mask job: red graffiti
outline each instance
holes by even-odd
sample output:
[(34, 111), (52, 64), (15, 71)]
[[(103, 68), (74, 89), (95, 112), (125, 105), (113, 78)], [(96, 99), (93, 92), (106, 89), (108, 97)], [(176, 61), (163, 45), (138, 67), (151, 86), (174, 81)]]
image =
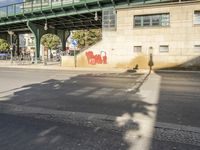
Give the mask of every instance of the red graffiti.
[(88, 60), (88, 64), (94, 65), (99, 64), (107, 64), (107, 55), (105, 51), (101, 51), (101, 53), (99, 54), (93, 55), (95, 54), (91, 51), (87, 51), (89, 52), (86, 52), (87, 60)]

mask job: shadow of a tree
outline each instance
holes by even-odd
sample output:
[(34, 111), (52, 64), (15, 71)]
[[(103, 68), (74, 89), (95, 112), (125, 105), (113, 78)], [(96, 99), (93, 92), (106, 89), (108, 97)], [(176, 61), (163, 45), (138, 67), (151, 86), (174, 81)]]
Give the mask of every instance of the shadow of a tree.
[(116, 125), (119, 129), (124, 127), (123, 133), (124, 133), (121, 137), (121, 141), (124, 141), (127, 145), (126, 150), (129, 146), (129, 149), (134, 147), (134, 143), (138, 141), (131, 142), (127, 135), (128, 132), (136, 133), (137, 138), (132, 138), (135, 140), (140, 139), (143, 135), (138, 132), (141, 127), (141, 122), (136, 121), (134, 116), (146, 117), (150, 119), (154, 116), (150, 115), (155, 112), (150, 108), (156, 105), (142, 100), (144, 99), (140, 93), (134, 93), (128, 90), (133, 84), (138, 79), (139, 75), (135, 74), (126, 73), (118, 74), (112, 74), (101, 73), (97, 74), (86, 74), (78, 75), (66, 80), (62, 80), (52, 79), (39, 83), (32, 84), (24, 86), (20, 88), (15, 92), (11, 95), (8, 95), (2, 98), (6, 100), (0, 103), (14, 104), (23, 106), (27, 106), (45, 108), (62, 111), (83, 112), (85, 113), (100, 114), (115, 116), (116, 118)]

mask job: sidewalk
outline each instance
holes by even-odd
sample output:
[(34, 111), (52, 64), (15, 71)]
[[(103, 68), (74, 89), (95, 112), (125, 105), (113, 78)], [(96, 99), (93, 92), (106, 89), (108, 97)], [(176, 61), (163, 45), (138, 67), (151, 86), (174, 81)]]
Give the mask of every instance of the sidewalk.
[(60, 64), (60, 62), (49, 62), (47, 63), (49, 64), (45, 65), (41, 63), (36, 64), (26, 63), (22, 64), (24, 63), (19, 63), (13, 62), (12, 65), (10, 61), (0, 61), (0, 67), (9, 68), (14, 68), (31, 69), (39, 69), (56, 70), (72, 70), (89, 71), (107, 71), (111, 72), (109, 71), (120, 72), (124, 71), (127, 69), (113, 68), (103, 68), (87, 67), (62, 67)]
[[(0, 61), (0, 68), (9, 68), (26, 69), (33, 69), (50, 70), (64, 70), (81, 71), (91, 71), (100, 72), (98, 71), (107, 72), (118, 72), (120, 73), (125, 72), (130, 69), (126, 68), (128, 69), (124, 68), (125, 69), (119, 68), (111, 68), (113, 67), (107, 68), (102, 68), (93, 66), (89, 67), (62, 67), (60, 64), (60, 62), (48, 62), (48, 64), (46, 65), (42, 64), (44, 63), (32, 64), (29, 62), (22, 64), (24, 63), (12, 63), (9, 61)], [(150, 71), (147, 69), (141, 69), (137, 70), (137, 73), (147, 73)]]
[[(92, 67), (62, 67), (60, 63), (61, 62), (47, 62), (49, 63), (47, 65), (42, 64), (44, 63), (33, 64), (32, 65), (30, 61), (20, 62), (21, 61), (11, 63), (10, 61), (4, 61), (0, 60), (0, 68), (13, 68), (30, 69), (35, 69), (52, 70), (69, 70), (86, 71), (95, 71), (112, 72), (110, 71), (119, 72), (124, 72), (128, 70), (129, 68), (125, 69), (127, 68), (121, 69), (123, 68), (111, 68), (113, 67), (107, 68), (103, 68), (91, 66)], [(184, 70), (178, 69), (180, 70), (174, 69), (156, 69), (152, 72), (165, 73), (163, 72), (178, 73), (189, 73), (187, 72), (194, 73), (200, 73), (200, 70), (190, 70), (182, 69)], [(141, 69), (137, 70), (137, 73), (148, 73), (149, 71), (149, 69)]]

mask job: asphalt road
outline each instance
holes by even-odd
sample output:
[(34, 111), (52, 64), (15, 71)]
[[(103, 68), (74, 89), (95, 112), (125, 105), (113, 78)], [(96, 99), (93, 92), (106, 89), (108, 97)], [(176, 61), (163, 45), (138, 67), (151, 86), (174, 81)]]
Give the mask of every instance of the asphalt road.
[[(114, 115), (116, 116), (128, 112), (138, 112), (143, 112), (147, 111), (144, 106), (150, 104), (140, 101), (140, 97), (129, 92), (128, 91), (136, 84), (137, 80), (140, 76), (140, 74), (130, 73), (97, 72), (73, 71), (64, 71), (42, 70), (26, 70), (0, 69), (1, 78), (0, 79), (1, 86), (0, 89), (0, 101), (3, 103), (7, 103), (28, 106), (47, 108), (66, 111), (84, 112), (91, 113)], [(131, 109), (133, 104), (135, 104), (135, 109)]]
[(198, 127), (200, 127), (200, 73), (182, 73), (164, 72), (166, 73), (161, 72), (157, 72), (157, 73), (161, 78), (160, 92), (158, 105), (157, 120), (157, 121), (184, 125)]
[[(61, 111), (69, 111), (96, 114), (118, 116), (122, 116), (122, 122), (126, 122), (126, 117), (142, 118), (148, 116), (144, 118), (150, 119), (150, 123), (155, 120), (151, 116), (151, 107), (157, 107), (157, 122), (179, 125), (188, 125), (194, 127), (199, 127), (199, 116), (200, 112), (199, 108), (200, 100), (199, 92), (200, 88), (199, 82), (200, 78), (198, 73), (156, 73), (161, 79), (159, 93), (159, 99), (157, 105), (144, 100), (145, 98), (140, 94), (134, 92), (133, 88), (139, 81), (142, 74), (116, 72), (86, 71), (62, 71), (46, 70), (14, 69), (0, 68), (0, 105), (5, 104), (27, 107), (43, 108)], [(135, 129), (121, 131), (104, 128), (101, 126), (87, 126), (80, 124), (72, 124), (69, 122), (62, 122), (34, 117), (0, 113), (0, 150), (17, 150), (26, 149), (51, 150), (85, 149), (89, 150), (96, 149), (107, 149), (111, 150), (126, 149), (133, 149), (135, 143), (135, 139), (139, 141), (141, 138), (147, 138), (141, 136), (139, 131), (143, 132), (141, 123), (134, 122)], [(179, 132), (179, 130), (164, 129), (156, 129), (152, 139), (147, 139), (152, 142), (147, 150), (198, 150), (200, 144), (198, 140), (200, 136), (199, 134), (192, 135), (192, 132)], [(132, 133), (138, 133), (139, 137), (128, 137)], [(149, 85), (150, 91), (154, 89), (153, 85)], [(192, 141), (187, 139), (191, 137)]]
[(69, 124), (64, 124), (56, 122), (52, 122), (48, 121), (35, 119), (28, 117), (23, 117), (8, 115), (4, 115), (0, 114), (0, 149), (3, 150), (95, 150), (93, 149), (99, 150), (103, 149), (107, 150), (128, 149), (128, 144), (123, 141), (122, 137), (122, 133), (107, 130), (98, 128), (98, 127), (94, 128), (90, 128), (82, 126), (77, 126)]
[[(36, 119), (29, 117), (23, 117), (12, 115), (0, 114), (0, 149), (3, 150), (129, 150), (127, 149), (134, 150), (136, 149), (130, 149), (131, 144), (127, 142), (124, 137), (124, 133), (105, 129), (104, 128), (94, 127), (94, 128), (82, 126), (72, 125), (69, 123), (65, 123), (67, 124), (57, 122), (44, 120)], [(199, 150), (199, 147), (197, 146), (174, 142), (154, 139), (151, 145), (148, 150)]]
[[(1, 76), (0, 81), (0, 104), (13, 104), (23, 106), (46, 108), (56, 110), (80, 112), (104, 114), (116, 115), (120, 115), (125, 112), (132, 111), (131, 106), (133, 94), (129, 92), (141, 75), (133, 73), (90, 71), (65, 71), (43, 70), (17, 69), (13, 69), (1, 68), (0, 71)], [(0, 150), (20, 150), (24, 149), (53, 150), (84, 149), (82, 150), (103, 149), (113, 150), (122, 149), (127, 149), (131, 146), (124, 139), (124, 132), (118, 132), (99, 127), (89, 127), (81, 125), (70, 124), (70, 122), (61, 123), (54, 120), (52, 121), (34, 118), (29, 116), (27, 117), (10, 114), (0, 114)], [(140, 108), (133, 110), (136, 111), (143, 111), (142, 103)]]

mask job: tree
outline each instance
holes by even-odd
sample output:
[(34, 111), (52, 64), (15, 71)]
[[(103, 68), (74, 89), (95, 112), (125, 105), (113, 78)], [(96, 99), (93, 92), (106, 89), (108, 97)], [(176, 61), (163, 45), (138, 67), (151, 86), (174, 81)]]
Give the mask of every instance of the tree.
[(55, 48), (60, 44), (60, 40), (58, 36), (56, 35), (50, 34), (46, 34), (41, 38), (41, 42), (44, 47), (46, 47), (51, 50), (51, 49)]
[(94, 44), (98, 42), (102, 37), (102, 34), (101, 29), (92, 29), (88, 30), (78, 30), (73, 32), (72, 34), (72, 38), (78, 41), (78, 46), (79, 48), (83, 48)]
[(5, 40), (1, 39), (0, 40), (0, 51), (10, 50), (9, 49), (10, 46), (9, 45)]

